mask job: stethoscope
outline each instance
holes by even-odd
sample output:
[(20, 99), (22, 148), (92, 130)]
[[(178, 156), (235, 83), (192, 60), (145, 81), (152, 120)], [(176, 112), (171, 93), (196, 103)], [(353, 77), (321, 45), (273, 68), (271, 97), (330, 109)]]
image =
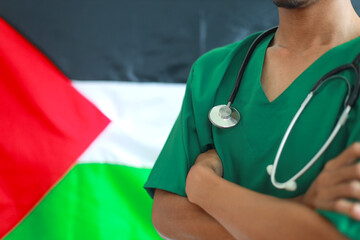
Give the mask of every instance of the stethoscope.
[[(271, 182), (273, 186), (279, 189), (284, 189), (290, 191), (295, 191), (297, 188), (296, 180), (300, 178), (305, 172), (309, 170), (326, 150), (334, 139), (341, 128), (346, 123), (350, 111), (355, 104), (358, 98), (360, 89), (359, 65), (360, 53), (352, 63), (343, 65), (336, 68), (326, 74), (320, 79), (316, 83), (301, 105), (289, 125), (282, 139), (273, 163), (274, 164), (268, 165), (266, 169), (271, 178)], [(328, 138), (319, 150), (305, 166), (288, 180), (284, 182), (278, 182), (275, 177), (278, 164), (286, 142), (295, 124), (303, 111), (317, 92), (327, 80), (340, 79), (345, 81), (347, 85), (347, 94), (344, 101), (344, 109), (338, 119), (336, 124)], [(227, 105), (219, 105), (212, 108), (209, 113), (209, 121), (215, 126), (219, 128), (230, 128), (236, 126), (240, 120), (240, 114), (238, 110), (232, 106), (231, 106), (235, 99), (244, 73), (247, 65), (257, 45), (265, 38), (276, 31), (278, 27), (274, 27), (259, 35), (252, 43), (245, 57), (241, 66), (232, 92), (229, 98)], [(349, 80), (343, 76), (335, 74), (348, 69), (353, 70), (356, 77), (356, 81), (352, 90)]]

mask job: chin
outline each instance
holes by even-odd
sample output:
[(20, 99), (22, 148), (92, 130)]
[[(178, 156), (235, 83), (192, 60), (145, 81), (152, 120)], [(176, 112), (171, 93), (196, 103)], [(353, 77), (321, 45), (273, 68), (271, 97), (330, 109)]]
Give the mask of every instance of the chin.
[(311, 5), (317, 1), (318, 0), (273, 0), (273, 2), (277, 7), (289, 9), (297, 9), (307, 7), (310, 5)]

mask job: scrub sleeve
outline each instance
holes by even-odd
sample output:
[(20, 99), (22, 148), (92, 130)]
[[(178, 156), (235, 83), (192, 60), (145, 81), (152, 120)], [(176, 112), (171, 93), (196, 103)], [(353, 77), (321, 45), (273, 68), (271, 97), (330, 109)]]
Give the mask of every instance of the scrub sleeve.
[[(208, 110), (213, 103), (211, 100), (215, 94), (217, 88), (214, 82), (200, 71), (196, 71), (198, 63), (204, 60), (204, 56), (196, 61), (191, 70), (188, 80), (182, 107), (179, 115), (163, 148), (153, 168), (145, 185), (143, 185), (152, 198), (153, 197), (155, 188), (165, 190), (182, 196), (186, 196), (185, 189), (187, 174), (199, 154), (213, 148), (213, 143), (211, 131), (211, 124), (207, 118)], [(214, 57), (206, 58), (212, 61), (206, 61), (205, 65), (210, 67), (219, 65), (219, 59), (223, 59), (227, 54), (226, 50), (219, 51), (214, 50), (206, 56), (212, 55)], [(204, 86), (201, 81), (194, 82), (195, 77), (198, 81), (201, 78), (209, 79)], [(220, 81), (221, 77), (215, 77), (216, 81)], [(222, 64), (227, 66), (227, 61)]]
[(194, 66), (191, 70), (188, 80), (185, 94), (180, 114), (179, 115), (163, 148), (155, 164), (145, 185), (143, 185), (152, 198), (156, 187), (157, 188), (171, 192), (186, 197), (185, 188), (187, 174), (194, 162), (196, 158), (201, 152), (200, 144), (197, 138), (192, 106), (192, 95), (191, 88)]
[[(235, 53), (239, 53), (243, 56), (245, 55), (249, 46), (259, 33), (251, 35), (245, 40), (212, 50), (199, 58), (192, 67), (188, 80), (181, 110), (179, 115), (163, 148), (154, 166), (144, 187), (152, 198), (156, 188), (168, 191), (182, 196), (186, 196), (185, 189), (187, 174), (199, 154), (205, 152), (210, 149), (214, 148), (212, 132), (212, 126), (208, 118), (208, 111), (214, 106), (215, 98), (219, 85), (223, 78)], [(231, 93), (231, 87), (228, 90), (227, 96)]]

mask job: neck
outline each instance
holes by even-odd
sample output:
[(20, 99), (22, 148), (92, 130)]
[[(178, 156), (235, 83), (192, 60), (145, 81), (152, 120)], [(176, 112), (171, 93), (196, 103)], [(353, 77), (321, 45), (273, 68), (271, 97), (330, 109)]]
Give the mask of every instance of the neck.
[(360, 36), (360, 19), (354, 10), (350, 0), (318, 0), (318, 1), (304, 8), (292, 9), (279, 8), (279, 27), (274, 39), (273, 45), (289, 49), (290, 50), (302, 51), (308, 49), (319, 46), (328, 46), (333, 47)]

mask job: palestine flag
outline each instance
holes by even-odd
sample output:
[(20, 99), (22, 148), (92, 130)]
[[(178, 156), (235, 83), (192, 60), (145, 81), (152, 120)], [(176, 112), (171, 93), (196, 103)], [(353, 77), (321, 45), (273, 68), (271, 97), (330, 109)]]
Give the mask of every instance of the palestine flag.
[(254, 1), (250, 0), (207, 1), (205, 5), (202, 0), (184, 1), (144, 0), (128, 1), (72, 0), (55, 1), (35, 0), (0, 0), (0, 217), (0, 239), (11, 240), (83, 240), (114, 239), (155, 240), (160, 238), (151, 224), (151, 199), (142, 187), (179, 111), (184, 92), (186, 79), (192, 63), (202, 54), (210, 49), (239, 40), (252, 32), (268, 28), (277, 23), (276, 8), (267, 0)]
[[(107, 148), (116, 148), (117, 143), (111, 132), (122, 124), (113, 123), (92, 103), (74, 88), (72, 83), (49, 60), (2, 19), (0, 19), (0, 99), (0, 131), (1, 135), (0, 146), (0, 238), (10, 234), (4, 239), (117, 239), (117, 235), (124, 239), (154, 239), (159, 238), (150, 224), (150, 202), (141, 187), (148, 173), (148, 169), (143, 169), (140, 162), (130, 158), (128, 162), (121, 162), (114, 156), (108, 156), (109, 162), (99, 163), (107, 154)], [(103, 96), (102, 101), (107, 99)]]

